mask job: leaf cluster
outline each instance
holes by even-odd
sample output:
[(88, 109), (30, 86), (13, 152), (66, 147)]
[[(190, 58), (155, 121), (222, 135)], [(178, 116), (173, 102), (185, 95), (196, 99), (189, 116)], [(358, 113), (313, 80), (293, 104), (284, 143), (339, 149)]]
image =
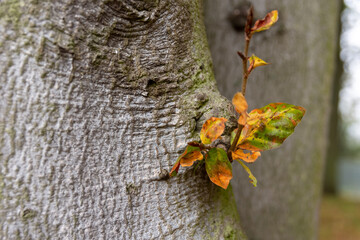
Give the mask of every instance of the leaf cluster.
[(259, 109), (255, 109), (248, 113), (248, 105), (245, 97), (246, 83), (248, 77), (255, 68), (269, 64), (254, 55), (248, 58), (247, 54), (250, 40), (254, 33), (269, 29), (278, 19), (278, 13), (276, 10), (268, 13), (264, 19), (256, 21), (253, 27), (251, 27), (252, 18), (253, 14), (251, 9), (248, 16), (247, 23), (245, 27), (245, 36), (246, 44), (244, 53), (238, 51), (238, 55), (243, 59), (243, 86), (242, 91), (235, 94), (232, 100), (235, 111), (239, 114), (238, 123), (238, 128), (231, 133), (231, 147), (226, 151), (221, 148), (208, 146), (221, 137), (225, 129), (225, 124), (228, 120), (224, 118), (211, 117), (204, 123), (200, 132), (200, 142), (189, 142), (184, 152), (179, 157), (170, 172), (170, 176), (174, 176), (178, 173), (180, 166), (185, 167), (193, 166), (194, 162), (205, 163), (205, 169), (211, 181), (215, 184), (225, 189), (227, 188), (232, 178), (232, 164), (233, 160), (237, 160), (249, 175), (250, 181), (256, 188), (257, 180), (245, 163), (253, 163), (261, 156), (261, 152), (279, 147), (284, 141), (289, 136), (293, 133), (295, 128), (305, 114), (305, 109), (301, 107), (285, 103), (271, 103)]

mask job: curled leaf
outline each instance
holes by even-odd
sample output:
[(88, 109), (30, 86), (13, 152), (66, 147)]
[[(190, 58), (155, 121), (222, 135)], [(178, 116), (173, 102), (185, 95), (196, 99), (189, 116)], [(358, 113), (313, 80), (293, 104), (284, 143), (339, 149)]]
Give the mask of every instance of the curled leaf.
[(235, 159), (241, 159), (246, 162), (250, 163), (255, 162), (257, 158), (261, 156), (261, 153), (258, 151), (251, 151), (250, 153), (246, 153), (241, 149), (236, 149), (236, 151), (232, 152), (232, 158)]
[(251, 172), (249, 168), (241, 161), (237, 159), (236, 159), (247, 172), (249, 175), (250, 180), (251, 178), (250, 183), (252, 183), (255, 188), (257, 185), (257, 179), (255, 177)]
[(249, 65), (248, 72), (250, 72), (257, 67), (262, 66), (270, 64), (266, 62), (253, 54), (249, 59)]
[(247, 109), (248, 109), (248, 105), (246, 100), (244, 96), (241, 92), (237, 92), (234, 96), (232, 100), (232, 102), (234, 106), (236, 111), (241, 114), (246, 113)]
[(253, 110), (249, 113), (249, 117), (246, 124), (243, 129), (237, 147), (242, 149), (256, 151), (263, 151), (279, 147), (283, 143), (285, 139), (293, 133), (295, 128), (302, 118), (305, 113), (305, 108), (284, 103), (272, 103), (262, 108)]
[(172, 177), (173, 177), (177, 175), (180, 165), (180, 162), (181, 161), (177, 160), (170, 172), (169, 174), (171, 178)]
[(204, 123), (200, 133), (200, 138), (202, 143), (205, 144), (209, 144), (216, 140), (216, 139), (220, 137), (223, 132), (225, 128), (225, 122), (228, 120), (224, 118), (220, 118), (212, 117), (209, 119)]
[(178, 172), (180, 165), (184, 167), (187, 166), (192, 166), (195, 161), (204, 159), (203, 158), (203, 155), (202, 155), (199, 147), (195, 147), (190, 145), (188, 145), (185, 150), (183, 154), (181, 154), (174, 165), (169, 174), (170, 176), (171, 177), (176, 176)]
[(211, 181), (215, 184), (223, 188), (223, 189), (227, 189), (229, 183), (232, 178), (232, 166), (228, 158), (226, 153), (223, 149), (219, 148), (213, 148), (209, 150), (209, 151), (205, 156), (205, 167), (208, 175)]
[(275, 10), (267, 14), (264, 19), (258, 20), (256, 21), (254, 25), (251, 29), (251, 33), (253, 33), (263, 31), (269, 29), (273, 24), (277, 22), (278, 18), (278, 12), (279, 11)]

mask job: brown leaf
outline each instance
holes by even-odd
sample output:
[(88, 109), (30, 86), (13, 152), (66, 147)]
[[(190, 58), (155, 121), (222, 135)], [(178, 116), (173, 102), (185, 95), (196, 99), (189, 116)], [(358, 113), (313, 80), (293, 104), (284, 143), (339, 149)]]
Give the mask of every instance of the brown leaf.
[(273, 24), (277, 22), (278, 18), (278, 12), (279, 11), (275, 10), (267, 14), (264, 19), (258, 20), (256, 21), (254, 25), (251, 29), (251, 33), (253, 33), (263, 31), (269, 29)]

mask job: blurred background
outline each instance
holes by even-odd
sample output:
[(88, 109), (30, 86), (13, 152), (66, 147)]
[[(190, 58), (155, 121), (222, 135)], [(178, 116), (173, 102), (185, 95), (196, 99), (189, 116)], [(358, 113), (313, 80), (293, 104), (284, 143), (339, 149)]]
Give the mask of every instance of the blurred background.
[(334, 132), (330, 133), (331, 141), (328, 151), (327, 163), (324, 186), (324, 195), (322, 201), (320, 215), (320, 225), (319, 240), (346, 239), (344, 240), (360, 239), (360, 93), (360, 0), (344, 0), (343, 9), (341, 17), (342, 24), (341, 29), (339, 55), (339, 61), (337, 73), (339, 81), (338, 86), (340, 90), (338, 96), (334, 101), (334, 104), (338, 104), (338, 109), (333, 114), (331, 122)]
[[(247, 176), (234, 166), (235, 171), (241, 173), (235, 175), (232, 183), (240, 214), (245, 228), (250, 239), (295, 239), (315, 239), (317, 235), (319, 240), (360, 240), (360, 46), (360, 0), (326, 1), (269, 1), (244, 1), (240, 0), (224, 1), (207, 0), (205, 6), (205, 20), (208, 38), (213, 60), (216, 79), (221, 93), (230, 100), (240, 86), (242, 73), (241, 64), (235, 64), (239, 57), (234, 55), (232, 46), (240, 46), (242, 31), (249, 6), (255, 5), (254, 17), (259, 20), (268, 10), (278, 9), (280, 13), (279, 21), (272, 29), (254, 38), (250, 50), (266, 61), (273, 63), (270, 68), (263, 68), (252, 75), (252, 83), (247, 86), (249, 109), (262, 106), (272, 101), (289, 102), (305, 107), (307, 111), (306, 116), (294, 135), (283, 148), (266, 154), (258, 161), (251, 165), (251, 169), (261, 185), (258, 189), (248, 187)], [(323, 171), (323, 159), (326, 159), (325, 171)], [(287, 161), (285, 156), (291, 156), (291, 161)], [(323, 183), (323, 192), (318, 191)], [(312, 143), (303, 139), (316, 140)], [(323, 116), (327, 116), (331, 116), (329, 121)], [(277, 57), (281, 52), (281, 58)], [(318, 213), (319, 203), (321, 207)]]

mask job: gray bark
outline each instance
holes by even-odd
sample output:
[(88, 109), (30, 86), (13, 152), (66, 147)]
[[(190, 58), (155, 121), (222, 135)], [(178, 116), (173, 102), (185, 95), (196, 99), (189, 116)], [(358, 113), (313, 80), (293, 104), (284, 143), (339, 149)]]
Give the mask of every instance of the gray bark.
[(193, 174), (193, 168), (181, 170), (177, 178), (167, 179), (167, 172), (184, 149), (185, 143), (196, 136), (204, 120), (210, 116), (229, 117), (229, 102), (218, 93), (211, 67), (211, 61), (202, 20), (200, 1), (187, 0), (169, 1), (89, 1), (85, 0), (27, 1), (8, 0), (0, 3), (0, 165), (0, 239), (232, 239), (244, 239), (231, 188), (225, 191), (211, 183), (205, 173)]
[[(281, 148), (263, 153), (262, 157), (249, 166), (258, 180), (258, 187), (254, 188), (248, 181), (248, 176), (239, 165), (234, 164), (234, 177), (232, 181), (239, 211), (244, 228), (250, 239), (262, 240), (281, 239), (317, 239), (318, 208), (320, 201), (324, 160), (328, 138), (328, 125), (331, 107), (331, 101), (336, 56), (338, 16), (340, 1), (328, 1), (324, 0), (312, 1), (251, 1), (255, 7), (255, 17), (262, 18), (268, 12), (275, 9), (279, 10), (279, 21), (270, 30), (256, 34), (251, 43), (250, 52), (271, 63), (270, 66), (257, 68), (250, 78), (246, 94), (250, 109), (261, 107), (271, 102), (285, 102), (305, 107), (307, 112), (292, 136), (287, 139)], [(205, 4), (205, 22), (216, 75), (220, 91), (230, 99), (236, 91), (241, 90), (242, 65), (235, 51), (243, 49), (243, 33), (235, 32), (228, 20), (228, 16), (241, 1), (207, 0)]]

